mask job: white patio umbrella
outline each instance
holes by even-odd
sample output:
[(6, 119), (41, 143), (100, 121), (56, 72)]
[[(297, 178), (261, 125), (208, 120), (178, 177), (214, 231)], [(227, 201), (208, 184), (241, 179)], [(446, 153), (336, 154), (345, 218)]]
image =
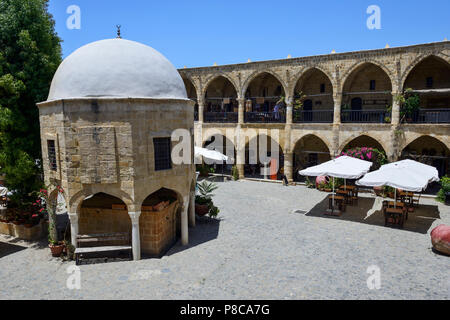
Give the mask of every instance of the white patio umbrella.
[(225, 155), (215, 150), (208, 149), (199, 147), (194, 147), (194, 156), (197, 157), (202, 157), (207, 158), (213, 160), (222, 162), (222, 177), (223, 175), (223, 162), (224, 162), (228, 161), (228, 157)]
[(440, 180), (439, 176), (438, 171), (435, 167), (428, 165), (424, 164), (420, 162), (409, 159), (405, 159), (407, 160), (403, 160), (387, 164), (380, 167), (380, 169), (386, 169), (394, 167), (397, 168), (401, 168), (408, 169), (419, 172), (426, 175), (430, 180), (430, 182), (437, 182)]
[(355, 158), (347, 156), (341, 156), (334, 159), (312, 167), (299, 171), (299, 174), (306, 176), (331, 176), (333, 179), (333, 207), (334, 205), (334, 178), (355, 179), (359, 178), (368, 172), (373, 163), (369, 161), (362, 160)]
[(227, 161), (228, 159), (229, 158), (225, 155), (215, 150), (208, 149), (199, 147), (194, 147), (194, 153), (195, 157), (197, 157), (201, 156), (212, 160), (219, 161)]
[(430, 182), (439, 181), (439, 177), (436, 168), (411, 160), (404, 160), (402, 161), (396, 162), (381, 166), (379, 170), (374, 171), (367, 174), (356, 182), (357, 185), (370, 186), (389, 186), (395, 188), (395, 199), (394, 206), (396, 206), (396, 192), (397, 188), (407, 191), (416, 192), (424, 191)]

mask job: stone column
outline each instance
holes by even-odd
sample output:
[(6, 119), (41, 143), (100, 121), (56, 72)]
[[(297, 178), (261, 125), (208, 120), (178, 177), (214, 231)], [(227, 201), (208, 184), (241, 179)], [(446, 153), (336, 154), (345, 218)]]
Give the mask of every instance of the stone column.
[(245, 99), (243, 98), (239, 98), (237, 99), (238, 103), (238, 123), (240, 124), (244, 123), (245, 105)]
[(132, 245), (133, 259), (136, 260), (140, 260), (141, 257), (140, 240), (139, 219), (141, 212), (139, 211), (135, 211), (137, 212), (128, 212), (129, 215), (131, 219), (132, 225)]
[(204, 106), (205, 102), (204, 99), (199, 99), (198, 102), (198, 121), (199, 123), (203, 123), (204, 121)]
[(181, 243), (183, 246), (188, 244), (188, 211), (189, 199), (185, 199), (184, 204), (182, 208), (181, 215)]
[(293, 97), (286, 97), (286, 124), (292, 124), (293, 120), (293, 107), (294, 101)]
[(341, 113), (342, 97), (342, 93), (338, 92), (340, 93), (336, 93), (333, 97), (334, 101), (334, 109), (333, 124), (341, 124)]
[(190, 208), (189, 215), (189, 224), (191, 227), (195, 227), (195, 191), (192, 191), (190, 195), (190, 205), (189, 210)]
[(391, 124), (394, 125), (398, 125), (400, 121), (400, 106), (398, 102), (397, 102), (395, 98), (399, 93), (397, 92), (392, 92), (392, 105)]
[(284, 156), (284, 173), (289, 182), (292, 182), (293, 180), (293, 153), (285, 153)]
[(71, 237), (71, 242), (72, 244), (76, 249), (77, 245), (77, 238), (79, 231), (79, 227), (78, 218), (79, 218), (77, 213), (68, 213), (69, 221), (70, 219)]

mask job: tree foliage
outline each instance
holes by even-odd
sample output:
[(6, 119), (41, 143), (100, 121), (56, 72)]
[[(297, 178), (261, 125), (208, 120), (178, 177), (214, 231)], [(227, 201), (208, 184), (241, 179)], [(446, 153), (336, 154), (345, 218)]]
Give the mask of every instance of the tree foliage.
[(0, 170), (5, 176), (5, 184), (10, 190), (14, 190), (19, 201), (23, 201), (30, 192), (39, 188), (41, 184), (41, 155), (39, 121), (38, 109), (35, 104), (47, 99), (50, 84), (53, 76), (61, 60), (61, 41), (54, 29), (54, 20), (47, 10), (48, 6), (47, 0), (0, 0)]

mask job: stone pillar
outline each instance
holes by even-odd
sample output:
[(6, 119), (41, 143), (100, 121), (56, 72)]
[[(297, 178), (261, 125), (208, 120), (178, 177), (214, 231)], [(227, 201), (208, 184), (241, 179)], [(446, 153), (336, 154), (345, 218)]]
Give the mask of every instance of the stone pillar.
[(79, 227), (78, 218), (79, 218), (77, 213), (68, 213), (69, 221), (70, 219), (71, 237), (71, 242), (72, 244), (76, 249), (77, 245), (77, 238), (79, 231)]
[(192, 191), (190, 195), (189, 216), (189, 224), (191, 227), (195, 227), (195, 191)]
[(188, 244), (188, 211), (189, 199), (185, 199), (184, 204), (182, 208), (181, 215), (181, 243), (183, 246)]
[(203, 123), (204, 121), (204, 107), (205, 101), (203, 99), (199, 99), (198, 102), (198, 121), (199, 123)]
[(334, 109), (333, 124), (341, 124), (341, 113), (342, 97), (342, 93), (337, 93), (333, 96), (334, 102)]
[(400, 121), (400, 107), (399, 103), (395, 100), (396, 96), (400, 93), (394, 92), (392, 92), (392, 105), (391, 124), (394, 125), (398, 125)]
[(293, 97), (286, 97), (286, 124), (292, 124), (293, 120), (293, 107), (294, 101)]
[(293, 153), (285, 153), (284, 156), (284, 173), (290, 183), (291, 182), (293, 181)]
[(140, 260), (141, 256), (140, 241), (139, 220), (140, 214), (141, 214), (140, 210), (135, 212), (128, 212), (129, 215), (131, 219), (132, 225), (132, 245), (133, 259), (136, 260)]
[(237, 99), (238, 103), (238, 123), (240, 124), (244, 123), (245, 105), (245, 99), (243, 98), (239, 98)]

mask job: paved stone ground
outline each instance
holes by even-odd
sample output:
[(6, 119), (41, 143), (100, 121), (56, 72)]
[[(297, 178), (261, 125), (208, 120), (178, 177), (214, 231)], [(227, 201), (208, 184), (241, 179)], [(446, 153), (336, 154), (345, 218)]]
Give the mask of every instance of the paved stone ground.
[[(4, 236), (0, 248), (0, 299), (110, 299), (297, 299), (450, 299), (450, 258), (432, 252), (429, 234), (432, 228), (442, 223), (450, 224), (450, 209), (432, 199), (421, 199), (422, 208), (411, 215), (402, 230), (384, 227), (381, 212), (374, 210), (381, 204), (368, 196), (359, 202), (360, 211), (351, 207), (339, 218), (324, 217), (322, 213), (326, 208), (325, 193), (299, 186), (284, 187), (278, 184), (245, 181), (221, 183), (214, 200), (221, 209), (221, 221), (212, 222), (198, 221), (197, 227), (190, 230), (190, 247), (182, 247), (178, 244), (161, 259), (147, 259), (136, 262), (127, 261), (81, 265), (81, 290), (70, 290), (66, 288), (67, 268), (75, 263), (51, 258), (46, 244), (28, 246), (24, 249), (13, 247)], [(379, 266), (381, 274), (381, 289), (369, 290), (367, 284), (367, 268), (372, 265)], [(308, 211), (307, 215), (293, 212), (298, 209)], [(14, 245), (25, 246), (22, 241)], [(366, 218), (367, 212), (374, 213)]]

